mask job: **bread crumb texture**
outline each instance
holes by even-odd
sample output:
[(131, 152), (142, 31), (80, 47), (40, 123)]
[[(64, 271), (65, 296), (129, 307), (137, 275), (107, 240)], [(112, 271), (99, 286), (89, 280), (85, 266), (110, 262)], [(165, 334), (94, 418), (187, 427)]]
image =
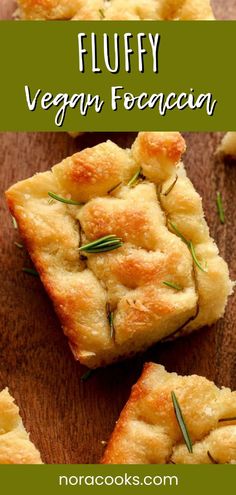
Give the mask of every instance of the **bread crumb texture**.
[[(236, 464), (236, 420), (225, 422), (218, 421), (224, 418), (236, 418), (236, 392), (232, 392), (227, 388), (220, 389), (212, 382), (203, 377), (195, 375), (189, 376), (180, 376), (175, 373), (169, 373), (160, 365), (149, 363), (145, 367), (141, 377), (133, 388), (129, 399), (120, 416), (105, 452), (102, 463), (107, 464), (207, 464), (215, 463), (222, 464)], [(189, 453), (184, 441), (174, 410), (171, 394), (174, 390), (193, 444), (193, 452)]]
[(226, 133), (223, 138), (220, 145), (219, 146), (217, 152), (221, 155), (225, 156), (229, 156), (235, 159), (236, 159), (236, 132), (232, 132), (232, 131)]
[(19, 11), (19, 15), (22, 19), (47, 20), (62, 19), (99, 20), (203, 20), (207, 19), (209, 20), (214, 18), (211, 6), (209, 0), (129, 0), (128, 2), (124, 0), (49, 0), (18, 0)]
[[(212, 324), (223, 316), (228, 296), (233, 291), (226, 263), (219, 255), (216, 244), (210, 236), (203, 212), (201, 199), (186, 174), (180, 157), (185, 150), (185, 141), (178, 132), (140, 132), (130, 149), (122, 149), (110, 141), (83, 150), (55, 165), (51, 171), (37, 174), (12, 186), (6, 193), (7, 201), (11, 212), (17, 221), (20, 232), (43, 283), (53, 303), (76, 359), (89, 367), (98, 367), (145, 349), (160, 340), (174, 335), (185, 334), (200, 327)], [(113, 233), (122, 239), (123, 245), (118, 249), (98, 254), (80, 253), (79, 246)], [(49, 191), (65, 198), (82, 202), (81, 207), (50, 200), (48, 195)], [(185, 239), (192, 242), (198, 260), (204, 271), (198, 268), (188, 247), (173, 229), (173, 224)], [(129, 182), (141, 167), (141, 177), (130, 187)], [(107, 312), (108, 306), (113, 315), (113, 328), (112, 333)], [(167, 286), (164, 281), (179, 286), (180, 290)]]
[(14, 403), (14, 399), (9, 393), (7, 388), (0, 392), (0, 464), (42, 464), (40, 454), (29, 438), (29, 436), (24, 427), (20, 416), (18, 406)]

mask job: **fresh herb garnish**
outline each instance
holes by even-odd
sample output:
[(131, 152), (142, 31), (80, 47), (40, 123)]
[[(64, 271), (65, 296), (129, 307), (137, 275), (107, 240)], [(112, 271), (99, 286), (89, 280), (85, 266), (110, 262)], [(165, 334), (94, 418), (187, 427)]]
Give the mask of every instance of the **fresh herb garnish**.
[(114, 315), (113, 311), (111, 311), (110, 305), (108, 302), (106, 305), (107, 318), (109, 323), (110, 329), (110, 335), (111, 339), (113, 338), (114, 334)]
[(172, 229), (176, 234), (177, 236), (181, 238), (181, 239), (187, 246), (192, 256), (194, 262), (201, 271), (206, 272), (206, 271), (202, 266), (197, 258), (195, 250), (193, 243), (185, 238), (177, 228), (176, 225), (169, 221), (169, 223)]
[(225, 215), (222, 201), (222, 197), (221, 192), (217, 192), (216, 202), (217, 206), (217, 209), (220, 221), (223, 225), (225, 222)]
[(81, 251), (85, 251), (89, 253), (100, 253), (109, 251), (114, 250), (122, 246), (124, 244), (123, 243), (122, 239), (113, 234), (103, 237), (98, 239), (90, 243), (83, 245), (78, 249)]
[(15, 246), (19, 248), (19, 249), (23, 249), (23, 245), (17, 242), (14, 242)]
[(172, 390), (171, 395), (171, 396), (175, 413), (176, 417), (186, 445), (189, 452), (193, 454), (193, 447), (192, 443), (182, 412), (178, 401), (176, 396), (174, 392)]
[(231, 417), (229, 418), (223, 418), (219, 419), (219, 422), (236, 421), (236, 417)]
[(175, 185), (178, 179), (178, 178), (177, 174), (174, 180), (164, 193), (162, 191), (162, 195), (167, 196), (171, 191)]
[(80, 379), (82, 382), (86, 381), (92, 376), (95, 371), (96, 370), (89, 369), (91, 370), (89, 370), (82, 375)]
[(100, 8), (99, 10), (100, 18), (101, 20), (105, 19), (105, 15), (104, 10)]
[(167, 286), (168, 287), (170, 287), (177, 290), (178, 291), (183, 290), (181, 289), (183, 288), (178, 285), (174, 283), (167, 281), (163, 281), (163, 284)]
[(194, 246), (193, 245), (192, 241), (190, 241), (188, 246), (191, 254), (194, 261), (197, 266), (201, 271), (206, 272), (206, 271), (202, 266), (197, 258)]
[(214, 459), (214, 458), (208, 450), (207, 453), (207, 454), (209, 458), (213, 464), (219, 464), (219, 462)]
[(141, 166), (138, 170), (133, 176), (130, 180), (127, 185), (129, 186), (127, 187), (131, 187), (134, 186), (141, 174)]
[(56, 194), (52, 192), (48, 192), (48, 194), (51, 198), (60, 202), (65, 203), (71, 205), (75, 205), (79, 206), (83, 204), (83, 203), (73, 200), (61, 197)]
[(110, 189), (108, 190), (107, 194), (109, 194), (115, 190), (116, 189), (120, 187), (122, 183), (123, 182), (120, 182), (114, 186)]
[(12, 221), (14, 229), (17, 230), (18, 229), (18, 225), (16, 220), (14, 216), (10, 217), (12, 218)]
[(38, 272), (35, 269), (24, 267), (22, 269), (23, 272), (36, 277), (40, 277), (39, 276)]

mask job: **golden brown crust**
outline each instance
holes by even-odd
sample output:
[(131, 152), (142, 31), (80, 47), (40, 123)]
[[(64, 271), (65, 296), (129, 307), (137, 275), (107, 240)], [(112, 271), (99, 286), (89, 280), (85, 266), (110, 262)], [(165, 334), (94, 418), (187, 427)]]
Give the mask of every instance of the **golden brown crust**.
[[(147, 363), (144, 368), (142, 375), (132, 390), (131, 395), (119, 418), (102, 460), (103, 464), (163, 464), (167, 463), (192, 464), (212, 463), (209, 453), (217, 463), (236, 463), (236, 420), (225, 423), (218, 420), (236, 416), (236, 392), (232, 392), (226, 388), (219, 389), (213, 383), (202, 377), (196, 375), (188, 376), (180, 376), (175, 373), (169, 373), (165, 371), (164, 367), (153, 363)], [(175, 415), (171, 396), (171, 392), (175, 393), (182, 411), (193, 445), (193, 453), (189, 453), (183, 439), (181, 431)]]
[(125, 0), (113, 0), (109, 2), (105, 0), (69, 0), (18, 0), (20, 14), (23, 19), (66, 19), (97, 20), (101, 19), (112, 20), (167, 20), (171, 19), (176, 20), (186, 20), (213, 19), (213, 14), (209, 0), (129, 0), (129, 3)]
[(21, 420), (19, 413), (19, 409), (6, 388), (0, 392), (0, 464), (41, 464), (42, 462), (39, 452), (30, 440)]
[(235, 160), (236, 156), (236, 132), (227, 132), (224, 136), (219, 147), (217, 151), (220, 155), (233, 157)]
[[(215, 321), (223, 315), (228, 296), (232, 289), (226, 264), (219, 256), (217, 247), (211, 238), (205, 221), (200, 197), (187, 177), (179, 160), (185, 149), (185, 143), (180, 133), (140, 133), (130, 150), (123, 150), (110, 141), (82, 151), (64, 160), (50, 171), (36, 175), (11, 187), (6, 194), (9, 207), (19, 226), (20, 231), (47, 291), (51, 297), (76, 358), (89, 367), (97, 367), (142, 350), (163, 338), (167, 338), (184, 326), (180, 333), (185, 333)], [(88, 255), (86, 260), (80, 258), (79, 245), (111, 234), (121, 237), (124, 243), (122, 247), (110, 252)], [(185, 237), (193, 242), (200, 262), (205, 268), (204, 273), (195, 265), (187, 245), (171, 230), (169, 221), (174, 222)], [(71, 206), (57, 201), (49, 202), (48, 191), (82, 202), (83, 206)], [(107, 304), (114, 314), (114, 330), (112, 338), (107, 315)], [(128, 185), (131, 178), (142, 167), (142, 179), (132, 186)], [(163, 282), (178, 284), (180, 291), (167, 286)]]

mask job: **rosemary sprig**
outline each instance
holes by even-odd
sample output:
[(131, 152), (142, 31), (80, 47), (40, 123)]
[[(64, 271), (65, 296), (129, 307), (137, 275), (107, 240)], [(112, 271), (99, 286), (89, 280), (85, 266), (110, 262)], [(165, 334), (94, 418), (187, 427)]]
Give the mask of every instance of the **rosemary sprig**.
[(115, 312), (111, 311), (110, 305), (108, 302), (106, 305), (107, 318), (109, 323), (110, 329), (110, 335), (111, 339), (113, 338), (114, 334), (114, 313)]
[(16, 220), (14, 216), (10, 217), (12, 218), (12, 221), (14, 229), (17, 230), (18, 229), (18, 225)]
[(90, 369), (82, 375), (80, 379), (83, 382), (87, 381), (90, 377), (91, 378), (92, 375), (94, 374), (95, 370)]
[(236, 417), (232, 417), (228, 418), (223, 418), (219, 419), (219, 422), (225, 422), (232, 421), (236, 421)]
[(225, 222), (225, 215), (222, 200), (222, 196), (221, 192), (217, 192), (216, 202), (217, 206), (217, 209), (220, 221), (223, 225)]
[(172, 390), (171, 395), (171, 396), (175, 413), (176, 417), (186, 445), (189, 452), (193, 454), (193, 447), (192, 443), (182, 412), (178, 401), (176, 396), (174, 392)]
[(75, 205), (79, 206), (83, 204), (83, 203), (73, 200), (61, 197), (56, 194), (52, 192), (48, 192), (48, 194), (51, 198), (60, 202), (65, 203), (71, 205)]
[(201, 271), (206, 272), (206, 271), (202, 266), (197, 258), (195, 250), (193, 243), (185, 238), (177, 228), (176, 225), (169, 221), (169, 223), (172, 229), (176, 234), (187, 246), (190, 252), (194, 262)]
[(36, 277), (40, 277), (39, 276), (38, 272), (35, 269), (24, 267), (22, 269), (23, 272)]
[(23, 249), (23, 245), (15, 241), (14, 243), (17, 248), (22, 249)]
[(209, 458), (213, 464), (219, 464), (219, 462), (214, 459), (214, 458), (208, 450), (207, 453), (207, 454)]
[(139, 177), (141, 174), (141, 166), (138, 170), (133, 176), (130, 180), (127, 185), (129, 186), (127, 187), (131, 187), (134, 186), (134, 185), (137, 181)]
[(167, 189), (166, 191), (162, 193), (163, 196), (167, 196), (171, 191), (175, 185), (178, 179), (178, 175), (177, 174), (174, 180), (171, 184)]
[(170, 287), (177, 290), (178, 291), (183, 290), (181, 289), (183, 288), (178, 285), (174, 283), (167, 281), (163, 281), (163, 284), (167, 286), (168, 287)]
[(79, 247), (79, 251), (85, 251), (89, 253), (95, 253), (93, 254), (105, 252), (117, 249), (123, 245), (123, 243), (122, 239), (113, 234), (103, 237), (98, 239), (90, 243), (83, 245)]

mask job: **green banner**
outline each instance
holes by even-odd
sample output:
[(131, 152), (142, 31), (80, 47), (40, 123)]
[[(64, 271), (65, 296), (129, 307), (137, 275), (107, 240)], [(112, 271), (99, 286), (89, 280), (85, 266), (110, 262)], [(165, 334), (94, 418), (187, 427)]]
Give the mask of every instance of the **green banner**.
[(45, 493), (52, 495), (60, 493), (65, 494), (79, 493), (83, 495), (110, 495), (114, 494), (145, 495), (167, 494), (194, 495), (209, 493), (216, 495), (224, 493), (231, 493), (235, 484), (236, 473), (235, 466), (219, 465), (203, 466), (170, 465), (166, 466), (160, 465), (135, 465), (131, 466), (101, 465), (53, 465), (31, 466), (18, 466), (0, 466), (1, 487), (2, 493), (18, 493), (26, 495), (41, 495)]
[(45, 131), (49, 130), (86, 131), (134, 131), (145, 130), (216, 131), (236, 130), (236, 100), (235, 96), (236, 74), (234, 67), (234, 52), (236, 44), (236, 21), (206, 22), (121, 21), (65, 22), (26, 22), (0, 21), (1, 64), (0, 131)]

